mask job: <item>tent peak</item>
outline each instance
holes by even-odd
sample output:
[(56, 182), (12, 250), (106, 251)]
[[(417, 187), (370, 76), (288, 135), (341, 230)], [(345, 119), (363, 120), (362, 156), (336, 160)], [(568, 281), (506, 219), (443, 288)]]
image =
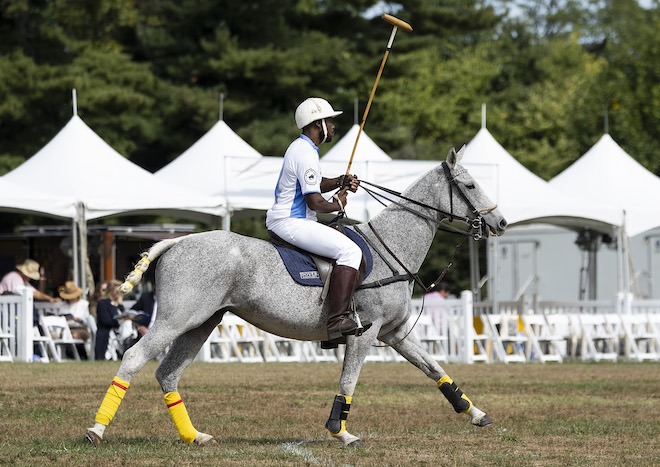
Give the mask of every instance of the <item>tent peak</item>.
[(73, 116), (77, 116), (77, 93), (75, 88), (73, 88), (72, 91), (72, 98), (73, 112)]

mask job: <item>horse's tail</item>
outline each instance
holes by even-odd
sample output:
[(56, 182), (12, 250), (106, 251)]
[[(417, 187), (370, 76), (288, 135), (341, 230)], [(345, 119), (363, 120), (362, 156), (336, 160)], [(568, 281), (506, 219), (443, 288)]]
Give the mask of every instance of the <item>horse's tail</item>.
[(148, 252), (144, 252), (141, 254), (141, 258), (135, 266), (134, 270), (130, 272), (123, 283), (119, 288), (120, 294), (125, 294), (131, 291), (141, 280), (144, 274), (148, 269), (152, 262), (187, 236), (182, 236), (176, 238), (168, 239), (158, 242), (150, 248)]

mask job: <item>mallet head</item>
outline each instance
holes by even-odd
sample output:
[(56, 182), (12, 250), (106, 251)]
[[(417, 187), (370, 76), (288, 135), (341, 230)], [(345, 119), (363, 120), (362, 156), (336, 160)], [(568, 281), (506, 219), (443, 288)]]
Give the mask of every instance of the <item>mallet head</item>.
[(409, 32), (412, 32), (413, 28), (406, 22), (393, 16), (388, 14), (384, 14), (382, 18), (386, 21), (395, 26), (401, 29), (405, 30)]

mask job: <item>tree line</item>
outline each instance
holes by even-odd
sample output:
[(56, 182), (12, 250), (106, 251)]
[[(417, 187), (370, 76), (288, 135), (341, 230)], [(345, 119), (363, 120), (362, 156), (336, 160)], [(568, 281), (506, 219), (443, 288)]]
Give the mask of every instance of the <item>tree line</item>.
[(379, 17), (385, 11), (413, 25), (413, 33), (398, 33), (364, 130), (394, 159), (442, 159), (449, 148), (470, 140), (481, 126), (481, 105), (487, 104), (487, 128), (518, 161), (546, 180), (565, 169), (596, 142), (606, 129), (623, 148), (650, 171), (660, 174), (657, 150), (660, 139), (660, 46), (657, 33), (660, 20), (660, 1), (610, 0), (401, 0), (394, 2), (367, 0), (2, 0), (0, 15), (0, 176), (15, 168), (45, 145), (71, 119), (71, 89), (78, 89), (78, 113), (95, 132), (127, 158), (151, 172), (165, 166), (201, 137), (219, 118), (220, 96), (224, 95), (222, 117), (245, 140), (264, 155), (280, 155), (297, 133), (293, 120), (294, 108), (307, 96), (322, 96), (346, 113), (337, 120), (339, 136), (352, 126), (355, 99), (361, 117), (392, 27)]

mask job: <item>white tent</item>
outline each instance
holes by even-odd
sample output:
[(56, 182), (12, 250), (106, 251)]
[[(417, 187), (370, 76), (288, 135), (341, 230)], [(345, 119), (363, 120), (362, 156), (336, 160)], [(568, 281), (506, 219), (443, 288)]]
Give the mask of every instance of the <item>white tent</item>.
[[(360, 126), (355, 123), (347, 134), (337, 141), (327, 153), (321, 157), (321, 161), (328, 162), (340, 162), (347, 165), (354, 147)], [(354, 157), (354, 161), (371, 161), (386, 162), (392, 160), (363, 130), (357, 145)]]
[(26, 186), (38, 186), (41, 191), (52, 195), (73, 197), (84, 205), (86, 221), (123, 213), (166, 213), (184, 215), (190, 218), (206, 220), (224, 213), (222, 198), (212, 198), (189, 191), (164, 182), (119, 154), (87, 126), (78, 116), (74, 115), (64, 128), (37, 153), (17, 168), (5, 175), (5, 180)]
[(0, 211), (36, 214), (59, 218), (76, 219), (76, 200), (72, 197), (59, 197), (37, 191), (11, 182), (0, 176)]
[[(239, 178), (247, 172), (253, 172), (257, 163), (264, 157), (235, 133), (224, 121), (220, 120), (194, 144), (173, 161), (155, 173), (156, 177), (167, 182), (210, 196), (218, 196), (225, 199), (229, 215), (234, 210), (249, 209), (261, 209), (253, 204), (261, 206), (265, 203), (260, 196), (239, 182)], [(229, 229), (229, 217), (225, 217), (225, 228)], [(254, 189), (260, 189), (260, 185), (255, 185)]]
[(660, 178), (651, 173), (624, 151), (609, 135), (605, 133), (598, 142), (573, 164), (549, 182), (552, 187), (566, 195), (593, 200), (613, 206), (620, 210), (625, 210), (625, 225), (628, 235), (632, 237), (654, 228), (660, 226), (660, 210), (657, 205), (660, 198)]
[[(210, 222), (215, 218), (225, 213), (222, 199), (205, 196), (164, 182), (119, 154), (90, 129), (75, 113), (65, 127), (37, 153), (18, 167), (4, 176), (5, 180), (24, 186), (38, 186), (39, 190), (55, 197), (70, 197), (76, 200), (78, 209), (76, 216), (79, 231), (80, 249), (75, 253), (74, 278), (79, 284), (87, 284), (83, 273), (87, 259), (86, 244), (86, 220), (121, 214), (167, 214)], [(77, 241), (74, 234), (74, 246)]]
[(462, 163), (478, 181), (492, 200), (498, 204), (510, 225), (530, 223), (544, 223), (573, 228), (589, 228), (600, 231), (611, 233), (614, 226), (622, 225), (623, 213), (618, 209), (582, 196), (564, 194), (527, 169), (510, 155), (495, 139), (486, 128), (481, 128), (467, 146)]

